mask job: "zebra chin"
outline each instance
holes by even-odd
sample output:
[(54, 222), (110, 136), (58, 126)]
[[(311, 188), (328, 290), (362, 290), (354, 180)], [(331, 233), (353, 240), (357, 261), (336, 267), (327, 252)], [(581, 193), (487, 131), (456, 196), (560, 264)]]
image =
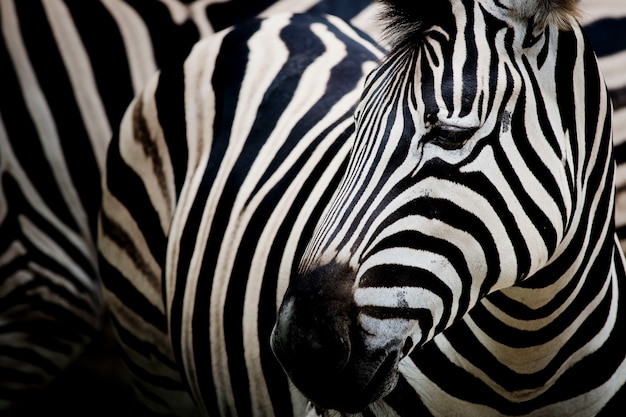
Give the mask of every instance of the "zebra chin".
[(283, 299), (271, 337), (272, 350), (293, 384), (317, 407), (347, 413), (357, 413), (363, 411), (367, 406), (389, 394), (396, 386), (398, 379), (398, 364), (402, 357), (403, 340), (392, 338), (381, 344), (372, 345), (367, 342), (369, 336), (357, 322), (358, 313), (353, 297), (354, 271), (336, 264), (318, 268), (293, 280)]

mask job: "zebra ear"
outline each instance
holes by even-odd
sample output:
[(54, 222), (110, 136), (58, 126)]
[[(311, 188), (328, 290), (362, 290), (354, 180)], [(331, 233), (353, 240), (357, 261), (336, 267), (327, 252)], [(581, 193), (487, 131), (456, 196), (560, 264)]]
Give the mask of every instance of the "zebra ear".
[(580, 0), (504, 0), (499, 2), (510, 10), (516, 17), (533, 21), (538, 29), (543, 29), (547, 26), (555, 26), (560, 29), (565, 30), (571, 29), (573, 22), (579, 19), (579, 15), (578, 4)]

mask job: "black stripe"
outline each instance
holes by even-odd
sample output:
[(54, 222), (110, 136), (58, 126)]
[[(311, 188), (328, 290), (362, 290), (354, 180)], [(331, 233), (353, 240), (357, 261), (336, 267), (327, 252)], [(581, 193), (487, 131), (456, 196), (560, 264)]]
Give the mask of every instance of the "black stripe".
[[(134, 8), (145, 24), (149, 32), (153, 45), (153, 52), (156, 63), (159, 68), (164, 68), (180, 65), (188, 55), (192, 47), (200, 38), (199, 32), (195, 24), (188, 19), (180, 24), (173, 22), (169, 9), (166, 5), (161, 2), (151, 2), (143, 0), (125, 0), (133, 8)], [(231, 0), (227, 4), (233, 3)]]
[(65, 0), (88, 55), (100, 98), (106, 111), (110, 126), (114, 129), (118, 126), (125, 110), (135, 94), (133, 88), (130, 73), (128, 58), (121, 34), (116, 22), (102, 3), (98, 1)]
[(187, 142), (185, 103), (185, 78), (183, 65), (171, 65), (161, 71), (158, 86), (154, 96), (156, 103), (159, 121), (166, 142), (173, 171), (176, 194), (178, 198), (183, 187), (187, 172), (189, 153)]
[[(459, 117), (463, 117), (469, 115), (475, 107), (474, 102), (476, 98), (478, 88), (477, 83), (478, 57), (480, 57), (473, 32), (476, 30), (476, 26), (474, 13), (470, 11), (467, 15), (467, 20), (463, 37), (466, 49), (466, 56), (462, 71), (462, 85), (454, 87), (462, 91), (462, 98), (461, 109), (459, 109)], [(493, 51), (482, 51), (482, 54), (488, 54), (493, 55)], [(454, 93), (449, 96), (454, 98)], [(454, 105), (448, 108), (454, 108)], [(481, 59), (485, 59), (483, 56)]]

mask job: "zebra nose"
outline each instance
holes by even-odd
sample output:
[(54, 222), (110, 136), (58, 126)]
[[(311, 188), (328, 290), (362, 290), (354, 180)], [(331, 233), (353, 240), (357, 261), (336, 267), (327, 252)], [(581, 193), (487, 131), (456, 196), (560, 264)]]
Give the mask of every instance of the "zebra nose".
[(349, 325), (346, 317), (340, 314), (332, 314), (333, 306), (325, 307), (320, 303), (304, 303), (289, 299), (284, 302), (272, 334), (271, 342), (274, 353), (289, 376), (297, 383), (301, 376), (308, 379), (315, 374), (340, 374), (349, 360), (351, 350)]
[(351, 338), (354, 331), (356, 317), (352, 293), (352, 288), (354, 273), (346, 269), (335, 265), (319, 268), (295, 278), (284, 297), (271, 338), (271, 346), (275, 355), (294, 384), (315, 403), (326, 408), (336, 408), (335, 390), (327, 388), (333, 385), (333, 380), (337, 380), (345, 375), (345, 369), (351, 358), (352, 348)]

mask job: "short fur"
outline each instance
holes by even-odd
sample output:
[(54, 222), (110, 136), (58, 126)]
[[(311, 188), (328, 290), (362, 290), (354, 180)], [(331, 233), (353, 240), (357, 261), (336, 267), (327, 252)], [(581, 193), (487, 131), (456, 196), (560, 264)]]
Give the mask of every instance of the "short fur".
[[(380, 18), (384, 23), (383, 42), (392, 47), (396, 47), (406, 44), (421, 34), (423, 30), (435, 24), (437, 17), (445, 15), (445, 9), (449, 9), (451, 5), (450, 1), (436, 0), (428, 3), (412, 0), (378, 0), (383, 6)], [(574, 18), (579, 19), (578, 5), (581, 0), (502, 0), (498, 2), (509, 9), (512, 17), (527, 20), (533, 19), (539, 31), (550, 25), (554, 25), (563, 30), (570, 30)]]
[(513, 4), (515, 8), (514, 12), (522, 19), (534, 19), (538, 27), (542, 29), (546, 26), (550, 25), (554, 25), (563, 30), (571, 30), (572, 18), (578, 19), (579, 15), (578, 5), (580, 0), (538, 0), (530, 1), (508, 0)]

